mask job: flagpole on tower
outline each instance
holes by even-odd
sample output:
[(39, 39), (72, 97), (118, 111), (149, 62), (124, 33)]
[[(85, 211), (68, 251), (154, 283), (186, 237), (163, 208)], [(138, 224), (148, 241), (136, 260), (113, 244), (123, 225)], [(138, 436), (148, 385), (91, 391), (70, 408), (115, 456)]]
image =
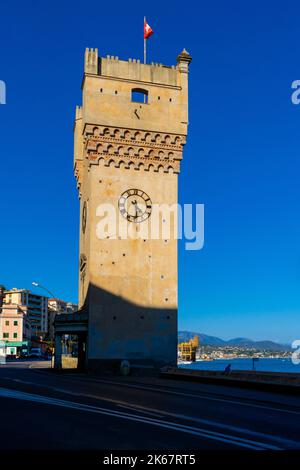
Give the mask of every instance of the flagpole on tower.
[[(144, 64), (146, 64), (146, 42), (145, 33), (144, 36)], [(144, 15), (144, 29), (145, 27), (146, 21), (146, 17)]]
[(146, 64), (146, 44), (147, 40), (153, 33), (153, 31), (149, 24), (146, 22), (146, 18), (144, 15), (144, 64)]

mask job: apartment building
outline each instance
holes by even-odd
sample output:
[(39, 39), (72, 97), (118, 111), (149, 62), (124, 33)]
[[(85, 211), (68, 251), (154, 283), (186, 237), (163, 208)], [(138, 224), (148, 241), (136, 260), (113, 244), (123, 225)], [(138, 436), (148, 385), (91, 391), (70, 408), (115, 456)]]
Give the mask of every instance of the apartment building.
[(27, 312), (27, 307), (22, 307), (18, 305), (5, 303), (2, 307), (2, 311), (0, 314), (0, 340), (5, 342), (6, 356), (17, 356), (21, 351), (23, 349), (29, 350), (31, 337), (32, 335), (31, 324)]
[(10, 304), (19, 306), (26, 309), (29, 320), (31, 324), (32, 335), (39, 336), (45, 336), (48, 332), (48, 297), (41, 296), (33, 293), (30, 290), (13, 288), (13, 289), (4, 291), (3, 306)]

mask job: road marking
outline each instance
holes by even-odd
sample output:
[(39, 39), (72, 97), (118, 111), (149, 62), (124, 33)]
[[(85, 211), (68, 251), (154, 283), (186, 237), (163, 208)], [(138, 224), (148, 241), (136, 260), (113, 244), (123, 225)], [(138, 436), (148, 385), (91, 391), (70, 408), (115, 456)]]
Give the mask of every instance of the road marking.
[[(20, 380), (6, 376), (1, 377), (15, 382), (22, 383), (52, 390), (53, 391), (78, 397), (94, 399), (111, 403), (119, 407), (139, 412), (159, 418), (168, 417), (185, 420), (216, 427), (235, 432), (266, 439), (284, 446), (286, 448), (299, 449), (300, 445), (299, 441), (294, 441), (290, 439), (286, 439), (279, 436), (266, 434), (248, 429), (217, 422), (212, 420), (198, 418), (191, 416), (177, 413), (173, 413), (158, 409), (151, 408), (114, 399), (99, 395), (89, 394), (85, 394), (58, 387), (54, 387), (49, 385), (42, 385), (35, 382)], [(106, 381), (109, 383), (116, 383), (114, 382)]]
[(205, 400), (222, 402), (244, 406), (265, 409), (273, 411), (291, 414), (300, 415), (300, 411), (293, 410), (289, 410), (282, 408), (278, 408), (270, 406), (253, 403), (248, 403), (236, 400), (221, 398), (210, 397), (210, 396), (198, 394), (179, 392), (169, 389), (164, 390), (163, 388), (158, 388), (151, 386), (139, 385), (135, 385), (127, 383), (118, 382), (105, 380), (98, 380), (88, 379), (100, 383), (105, 383), (118, 386), (120, 385), (132, 388), (140, 389), (148, 391), (153, 391), (161, 393), (170, 394), (187, 397), (194, 398), (200, 398)]
[[(144, 413), (145, 414), (150, 414), (155, 415), (160, 418), (167, 417), (184, 420), (216, 427), (227, 430), (239, 433), (246, 434), (250, 436), (254, 436), (272, 441), (289, 448), (294, 449), (300, 448), (300, 444), (299, 441), (295, 441), (288, 439), (283, 438), (279, 436), (266, 434), (261, 432), (253, 431), (249, 429), (226, 424), (217, 422), (213, 420), (207, 419), (198, 418), (191, 416), (183, 414), (177, 413), (173, 413), (153, 408), (150, 408), (138, 405), (132, 405), (128, 404), (124, 405), (119, 403), (126, 403), (104, 397), (99, 397), (87, 395), (92, 398), (97, 398), (106, 401), (114, 403), (121, 407)], [(148, 412), (151, 410), (151, 413)]]
[[(163, 418), (166, 413), (164, 413), (164, 415), (158, 413), (162, 413), (159, 410), (153, 411), (147, 408), (137, 406), (123, 403), (121, 402), (116, 402), (116, 404), (118, 407), (134, 411), (141, 412), (146, 415), (154, 416), (158, 418)], [(108, 401), (112, 402), (115, 400), (110, 400)], [(104, 400), (105, 402), (105, 397)]]
[(292, 440), (251, 430), (250, 429), (238, 427), (218, 422), (211, 420), (198, 418), (191, 416), (177, 413), (173, 413), (158, 409), (146, 407), (141, 405), (133, 404), (115, 399), (106, 397), (101, 395), (87, 394), (80, 393), (57, 387), (45, 386), (44, 387), (58, 392), (84, 398), (89, 398), (108, 402), (120, 407), (150, 415), (155, 416), (158, 418), (169, 417), (177, 419), (181, 419), (198, 423), (217, 427), (228, 430), (270, 440), (286, 447), (294, 449), (300, 447), (300, 442)]
[[(200, 398), (206, 400), (213, 401), (217, 401), (231, 404), (235, 404), (240, 406), (244, 406), (263, 409), (284, 413), (291, 414), (300, 415), (300, 411), (293, 410), (289, 410), (284, 408), (277, 408), (273, 406), (264, 405), (256, 403), (249, 403), (231, 399), (219, 398), (209, 396), (205, 395), (181, 392), (178, 392), (166, 387), (164, 388), (162, 387), (158, 388), (150, 385), (146, 385), (134, 384), (126, 382), (119, 382), (102, 379), (85, 378), (85, 380), (92, 382), (101, 383), (106, 383), (112, 385), (120, 386), (144, 390), (148, 391), (152, 391), (160, 393), (164, 393), (193, 398)], [(31, 364), (29, 367), (32, 370), (36, 369)], [(74, 378), (74, 376), (68, 378), (70, 379)]]
[(62, 407), (100, 414), (131, 421), (139, 422), (163, 428), (190, 434), (242, 447), (255, 450), (281, 450), (280, 448), (269, 444), (243, 438), (201, 428), (170, 422), (163, 420), (139, 416), (131, 413), (127, 413), (75, 402), (68, 401), (40, 395), (32, 394), (4, 388), (0, 388), (0, 397), (36, 402), (48, 405), (60, 406)]

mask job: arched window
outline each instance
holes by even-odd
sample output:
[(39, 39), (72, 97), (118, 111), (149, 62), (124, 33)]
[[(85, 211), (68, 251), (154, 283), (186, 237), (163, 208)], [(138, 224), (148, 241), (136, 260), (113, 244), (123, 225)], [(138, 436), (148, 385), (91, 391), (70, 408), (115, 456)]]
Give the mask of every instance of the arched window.
[(131, 90), (131, 101), (134, 102), (147, 104), (148, 102), (148, 91), (143, 89), (135, 88)]

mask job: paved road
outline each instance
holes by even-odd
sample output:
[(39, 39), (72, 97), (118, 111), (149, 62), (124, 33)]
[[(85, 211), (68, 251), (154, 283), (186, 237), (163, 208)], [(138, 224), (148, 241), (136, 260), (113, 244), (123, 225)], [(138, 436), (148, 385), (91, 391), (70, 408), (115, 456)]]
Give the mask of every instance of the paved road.
[(13, 362), (0, 366), (0, 413), (2, 426), (0, 449), (81, 449), (111, 449), (204, 450), (259, 450), (300, 449), (300, 398), (264, 392), (211, 385), (183, 382), (175, 380), (144, 378), (140, 380), (135, 377), (123, 378), (95, 378), (81, 374), (58, 375), (46, 369), (49, 363), (29, 362)]

